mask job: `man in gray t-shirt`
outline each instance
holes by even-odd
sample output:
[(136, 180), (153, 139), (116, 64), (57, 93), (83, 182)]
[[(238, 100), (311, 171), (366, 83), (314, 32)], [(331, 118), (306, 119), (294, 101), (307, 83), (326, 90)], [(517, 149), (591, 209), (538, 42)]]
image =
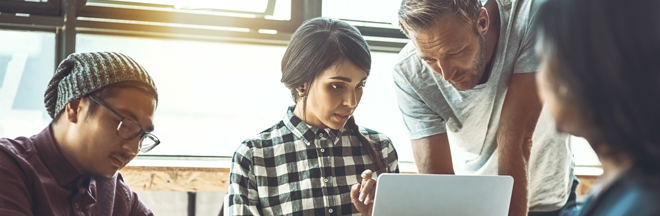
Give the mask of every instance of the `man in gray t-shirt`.
[(557, 212), (567, 203), (573, 182), (573, 162), (567, 135), (556, 133), (552, 120), (544, 113), (537, 95), (534, 77), (537, 65), (533, 49), (535, 40), (531, 26), (539, 1), (529, 0), (489, 0), (482, 8), (480, 0), (403, 0), (399, 13), (399, 21), (403, 30), (412, 40), (401, 50), (394, 74), (399, 106), (410, 135), (415, 161), (421, 173), (455, 174), (504, 175), (514, 176), (514, 186), (509, 215), (533, 215), (537, 212)]

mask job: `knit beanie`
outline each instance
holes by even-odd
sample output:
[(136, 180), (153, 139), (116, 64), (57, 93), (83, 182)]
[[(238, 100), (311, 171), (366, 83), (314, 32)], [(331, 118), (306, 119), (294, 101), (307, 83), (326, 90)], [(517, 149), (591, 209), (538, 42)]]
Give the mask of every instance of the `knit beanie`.
[(112, 84), (127, 81), (134, 81), (142, 83), (152, 88), (156, 96), (156, 102), (158, 99), (156, 85), (145, 69), (130, 57), (121, 53), (113, 52), (91, 52), (89, 53), (75, 53), (70, 55), (60, 63), (48, 85), (44, 97), (45, 106), (49, 115), (54, 119), (57, 114), (71, 101), (79, 98)]

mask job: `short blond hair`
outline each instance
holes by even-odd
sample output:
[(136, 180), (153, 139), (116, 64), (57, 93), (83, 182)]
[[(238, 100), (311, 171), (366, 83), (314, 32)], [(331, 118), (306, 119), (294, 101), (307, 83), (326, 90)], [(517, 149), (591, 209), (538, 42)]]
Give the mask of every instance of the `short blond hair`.
[(403, 0), (398, 13), (399, 24), (403, 32), (407, 35), (409, 31), (413, 31), (420, 32), (431, 27), (436, 24), (439, 19), (448, 15), (454, 15), (458, 17), (467, 24), (474, 26), (482, 6), (481, 0)]

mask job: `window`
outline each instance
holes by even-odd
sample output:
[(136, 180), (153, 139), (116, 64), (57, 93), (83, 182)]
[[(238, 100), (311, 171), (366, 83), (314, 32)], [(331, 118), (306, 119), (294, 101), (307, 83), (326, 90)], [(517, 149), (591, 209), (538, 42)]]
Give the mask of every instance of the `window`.
[(245, 139), (271, 126), (281, 119), (288, 105), (293, 104), (289, 92), (280, 82), (280, 61), (286, 47), (179, 40), (157, 39), (79, 34), (77, 40), (77, 52), (100, 51), (116, 51), (124, 53), (134, 58), (153, 76), (159, 91), (159, 104), (154, 117), (155, 133), (163, 143), (147, 154), (160, 155), (202, 155), (231, 156), (239, 144)]
[(43, 102), (43, 96), (47, 85), (54, 72), (55, 46), (55, 35), (51, 33), (0, 30), (0, 41), (11, 41), (0, 46), (0, 137), (30, 136), (39, 132), (47, 126), (51, 120), (45, 109)]
[(115, 7), (141, 8), (160, 9), (174, 9), (172, 11), (191, 13), (197, 13), (244, 17), (261, 18), (276, 20), (289, 20), (291, 17), (291, 0), (251, 0), (231, 1), (195, 0), (89, 0), (87, 5), (101, 5)]
[[(229, 157), (243, 140), (269, 127), (281, 119), (287, 106), (294, 104), (289, 92), (280, 82), (280, 62), (290, 35), (306, 19), (322, 15), (346, 20), (360, 29), (373, 50), (372, 71), (360, 105), (355, 114), (358, 124), (384, 133), (390, 137), (397, 149), (402, 166), (410, 165), (414, 171), (412, 151), (407, 132), (397, 105), (391, 73), (399, 49), (409, 41), (398, 29), (396, 17), (401, 0), (378, 1), (374, 0), (353, 1), (341, 0), (246, 0), (239, 3), (232, 1), (175, 0), (88, 0), (85, 8), (79, 8), (78, 19), (72, 24), (63, 19), (61, 1), (57, 0), (36, 2), (0, 0), (0, 28), (43, 31), (39, 32), (0, 30), (0, 41), (13, 41), (0, 46), (0, 137), (12, 137), (36, 134), (51, 121), (43, 106), (43, 93), (54, 70), (56, 53), (62, 53), (70, 47), (56, 49), (56, 39), (62, 41), (60, 35), (63, 24), (74, 25), (75, 33), (68, 32), (64, 37), (75, 37), (75, 52), (100, 51), (119, 51), (133, 57), (151, 73), (159, 87), (160, 101), (154, 120), (157, 127), (155, 132), (163, 143), (147, 155), (173, 155), (189, 158), (200, 156)], [(573, 149), (578, 167), (599, 167), (598, 160), (586, 141), (574, 137)]]
[(343, 0), (327, 0), (322, 2), (322, 15), (326, 17), (332, 17), (346, 20), (359, 21), (373, 23), (388, 24), (396, 26), (398, 22), (396, 17), (402, 0), (363, 0), (359, 1)]
[[(155, 132), (163, 143), (147, 154), (162, 155), (230, 156), (242, 141), (275, 124), (284, 116), (287, 107), (294, 104), (289, 91), (280, 83), (281, 73), (281, 59), (287, 47), (178, 40), (156, 39), (80, 34), (77, 39), (78, 52), (99, 51), (117, 51), (127, 54), (143, 65), (154, 78), (159, 91), (159, 105), (153, 120), (157, 128)], [(402, 160), (412, 161), (412, 156), (406, 130), (397, 107), (391, 71), (398, 54), (375, 52), (373, 56), (373, 66), (362, 100), (355, 114), (358, 124), (387, 134), (394, 142)]]

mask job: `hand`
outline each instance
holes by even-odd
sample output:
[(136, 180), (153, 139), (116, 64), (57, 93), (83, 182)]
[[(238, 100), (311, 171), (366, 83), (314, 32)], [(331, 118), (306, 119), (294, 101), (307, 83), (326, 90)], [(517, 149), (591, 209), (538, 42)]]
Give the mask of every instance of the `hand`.
[(351, 187), (351, 192), (350, 194), (352, 202), (360, 213), (363, 215), (370, 216), (372, 215), (373, 207), (373, 203), (375, 195), (375, 190), (377, 181), (371, 177), (373, 174), (371, 170), (367, 169), (361, 174), (362, 180), (361, 184), (356, 184)]

